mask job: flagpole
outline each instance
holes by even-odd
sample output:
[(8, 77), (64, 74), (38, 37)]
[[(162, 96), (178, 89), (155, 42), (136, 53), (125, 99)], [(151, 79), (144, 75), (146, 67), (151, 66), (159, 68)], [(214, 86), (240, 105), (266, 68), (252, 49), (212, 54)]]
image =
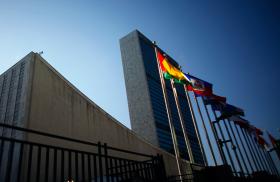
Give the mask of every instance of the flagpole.
[[(254, 169), (251, 163), (251, 161), (248, 154), (242, 139), (239, 131), (235, 123), (233, 123), (234, 126), (238, 136), (240, 142), (246, 157), (250, 167), (252, 173), (253, 171), (254, 173)], [(244, 161), (244, 165), (246, 163), (244, 159), (243, 158)], [(231, 127), (231, 124), (230, 125)]]
[(254, 144), (254, 141), (253, 143), (249, 133), (246, 131), (245, 130), (245, 135), (246, 135), (249, 142), (249, 144), (252, 148), (253, 153), (254, 152), (256, 159), (257, 163), (259, 164), (259, 168), (260, 170), (264, 170), (264, 171), (266, 170), (262, 163), (260, 158), (257, 152), (256, 148)]
[(196, 134), (199, 144), (202, 154), (205, 165), (207, 164), (207, 159), (205, 153), (204, 148), (202, 144), (201, 138), (198, 128), (196, 118), (194, 114), (194, 112), (190, 98), (188, 92), (186, 88), (186, 86), (184, 86), (184, 88), (186, 95), (187, 99), (191, 114), (192, 119)]
[(208, 109), (205, 103), (204, 98), (203, 100), (203, 104), (208, 118), (209, 122), (210, 125), (214, 136), (216, 141), (216, 144), (218, 148), (221, 159), (223, 163), (224, 164), (228, 164), (223, 150), (222, 148), (222, 144), (218, 136), (217, 131), (214, 124), (212, 123)]
[(271, 162), (271, 164), (272, 164), (277, 176), (279, 177), (279, 173), (277, 167), (276, 167), (274, 162), (271, 156), (270, 151), (267, 151), (267, 155)]
[(242, 166), (238, 155), (236, 149), (236, 147), (233, 141), (227, 125), (226, 126), (226, 121), (224, 120), (222, 120), (223, 122), (227, 133), (230, 141), (231, 141), (232, 147), (232, 149), (234, 153), (236, 159), (240, 170), (241, 170), (242, 174), (243, 175), (244, 175), (244, 171)]
[(171, 84), (176, 105), (178, 113), (181, 126), (183, 132), (184, 138), (186, 144), (187, 150), (189, 157), (191, 163), (195, 163), (191, 147), (190, 142), (188, 136), (186, 132), (186, 130), (183, 117), (182, 118), (181, 108), (179, 104), (177, 91), (175, 85), (174, 86), (174, 81), (175, 80), (171, 79)]
[(202, 114), (197, 98), (195, 94), (194, 95), (195, 100), (198, 110), (202, 123), (203, 128), (206, 136), (207, 142), (209, 146), (212, 158), (215, 164), (215, 166), (217, 166), (217, 162), (215, 156), (210, 140), (209, 136), (205, 123), (204, 119), (202, 115)]
[(276, 167), (272, 159), (268, 150), (264, 149), (263, 148), (263, 152), (267, 160), (267, 161), (269, 164), (274, 174), (278, 176), (279, 178), (279, 175)]
[(272, 175), (273, 174), (278, 175), (275, 173), (275, 171), (271, 163), (271, 162), (266, 154), (266, 152), (264, 148), (261, 148), (261, 146), (260, 146), (261, 152), (266, 161), (266, 162), (270, 169)]
[(178, 145), (177, 141), (176, 134), (172, 119), (171, 112), (169, 105), (168, 97), (167, 95), (165, 82), (164, 80), (162, 71), (160, 67), (159, 60), (158, 62), (157, 49), (156, 42), (154, 42), (154, 48), (157, 61), (157, 64), (160, 78), (163, 94), (165, 105), (166, 108), (169, 125), (172, 139), (174, 151), (176, 159), (177, 165), (180, 181), (182, 181), (182, 174), (180, 164), (180, 157)]
[(264, 162), (265, 165), (269, 172), (270, 170), (271, 174), (273, 174), (273, 170), (271, 165), (269, 163), (267, 156), (265, 156), (262, 146), (260, 146), (257, 142), (256, 145), (259, 150), (259, 152), (263, 162)]
[(226, 143), (227, 142), (231, 142), (231, 140), (225, 140), (225, 136), (224, 135), (221, 127), (219, 122), (217, 118), (217, 113), (216, 115), (215, 109), (214, 111), (212, 107), (213, 114), (214, 112), (215, 119), (216, 121), (215, 122), (218, 126), (222, 139), (225, 144), (225, 146), (228, 156), (229, 157), (233, 172), (233, 173), (237, 174), (235, 166), (233, 160), (231, 156), (231, 154)]
[(254, 163), (255, 167), (257, 171), (261, 171), (261, 169), (260, 165), (257, 160), (255, 153), (253, 150), (253, 149), (249, 141), (248, 137), (243, 129), (240, 127), (241, 133), (242, 131), (243, 138), (244, 138), (246, 143), (249, 150)]
[(265, 165), (263, 160), (260, 155), (259, 151), (256, 145), (256, 143), (253, 139), (250, 133), (248, 133), (249, 139), (251, 141), (252, 145), (255, 150), (260, 163), (263, 169), (263, 170), (267, 171), (268, 169), (266, 165)]
[[(236, 149), (239, 150), (240, 155), (241, 153), (239, 149), (238, 142), (237, 144), (236, 138), (233, 132), (232, 131), (233, 138), (232, 140), (231, 134), (229, 130), (227, 125), (229, 124), (226, 124), (230, 122), (228, 119), (227, 121), (223, 120), (223, 122), (225, 126), (227, 132), (230, 140), (231, 140), (232, 146), (232, 148), (234, 152), (235, 156), (237, 160), (237, 162), (241, 171), (243, 174), (243, 175), (245, 174), (243, 168), (242, 164), (241, 163), (238, 155)], [(248, 172), (247, 168), (245, 168), (247, 173), (248, 173)], [(243, 160), (244, 161), (243, 157), (241, 157)]]
[(263, 162), (265, 165), (269, 173), (270, 171), (272, 175), (273, 173), (273, 171), (270, 165), (266, 156), (264, 155), (262, 147), (257, 143), (256, 142), (257, 147), (259, 150), (259, 152)]

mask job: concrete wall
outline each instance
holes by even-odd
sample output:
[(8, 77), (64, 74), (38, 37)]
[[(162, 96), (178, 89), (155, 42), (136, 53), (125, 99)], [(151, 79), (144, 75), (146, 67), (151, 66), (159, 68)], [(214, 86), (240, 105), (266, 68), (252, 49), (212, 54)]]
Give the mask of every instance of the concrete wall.
[[(50, 133), (93, 142), (101, 141), (102, 143), (106, 142), (110, 146), (153, 155), (158, 153), (163, 155), (168, 175), (177, 175), (176, 165), (176, 161), (174, 157), (168, 153), (154, 146), (138, 136), (104, 111), (84, 95), (70, 83), (37, 54), (36, 53), (34, 64), (34, 75), (32, 85), (30, 101), (29, 119), (27, 125), (30, 128)], [(37, 141), (54, 145), (61, 145), (76, 148), (71, 144), (63, 143), (29, 135), (28, 140)]]

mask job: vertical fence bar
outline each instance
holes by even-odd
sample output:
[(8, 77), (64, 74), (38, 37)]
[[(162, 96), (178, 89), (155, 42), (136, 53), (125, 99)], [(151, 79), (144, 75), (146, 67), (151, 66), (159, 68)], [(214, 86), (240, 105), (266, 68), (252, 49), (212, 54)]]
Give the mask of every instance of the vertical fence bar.
[(7, 164), (6, 173), (5, 178), (6, 176), (5, 182), (10, 182), (11, 178), (12, 170), (13, 157), (14, 151), (14, 147), (15, 143), (16, 142), (12, 141), (10, 143), (8, 155), (8, 160)]
[(64, 181), (64, 150), (61, 150), (61, 181)]
[(60, 180), (63, 181), (64, 181), (64, 150), (61, 150), (61, 172), (60, 170), (61, 174)]
[(91, 162), (91, 158), (90, 154), (87, 154), (88, 164), (88, 181), (92, 181), (92, 173)]
[(120, 175), (118, 168), (118, 160), (116, 158), (112, 161), (114, 161), (114, 165), (115, 171), (116, 181), (120, 181), (120, 178), (119, 173)]
[(49, 147), (46, 147), (46, 159), (45, 163), (46, 161), (45, 170), (45, 182), (48, 182), (49, 172)]
[(136, 163), (137, 162), (133, 162), (132, 164), (132, 168), (134, 177), (136, 177), (138, 174)]
[(97, 161), (96, 157), (97, 159), (96, 155), (93, 155), (93, 162), (94, 166), (93, 164), (94, 170), (94, 180), (97, 181), (97, 175), (98, 177), (97, 170)]
[(71, 178), (72, 180), (74, 176), (72, 174), (72, 153), (69, 149), (68, 151), (68, 177), (67, 177), (70, 182)]
[(120, 173), (119, 173), (122, 181), (123, 179), (124, 181), (124, 172), (122, 166), (122, 160), (120, 159), (118, 159), (118, 164), (120, 171), (119, 169)]
[(131, 164), (132, 166), (132, 161), (130, 161), (129, 160), (128, 165), (129, 170), (128, 168), (129, 171), (129, 175), (131, 181), (133, 177), (132, 171), (132, 167)]
[(124, 167), (125, 175), (126, 180), (130, 179), (129, 178), (127, 167), (128, 167), (127, 164), (127, 160), (123, 160)]
[(75, 156), (74, 154), (75, 160), (75, 175), (76, 181), (79, 181), (80, 180), (79, 175), (79, 166), (78, 153), (79, 152), (75, 151)]
[(24, 145), (23, 143), (20, 143), (20, 150), (19, 155), (18, 170), (17, 168), (18, 172), (17, 170), (17, 176), (15, 181), (19, 181), (19, 179), (21, 179), (22, 160), (23, 155)]
[(36, 177), (36, 181), (40, 181), (40, 177), (41, 167), (41, 146), (38, 146), (38, 150), (37, 161), (37, 170), (36, 168), (37, 172)]
[(54, 148), (54, 153), (53, 168), (53, 180), (52, 178), (53, 182), (56, 182), (57, 178), (57, 150), (58, 149)]
[(104, 152), (105, 166), (105, 170), (106, 180), (109, 181), (110, 180), (109, 175), (110, 177), (109, 171), (108, 156), (108, 154), (107, 143), (104, 143)]
[(85, 163), (85, 154), (83, 153), (81, 153), (82, 163), (82, 167), (81, 165), (82, 171), (82, 177), (81, 181), (86, 181), (86, 176)]
[(27, 182), (29, 182), (30, 181), (31, 173), (32, 157), (33, 149), (33, 145), (29, 145), (29, 153), (28, 160), (27, 175)]
[[(2, 166), (2, 157), (3, 157), (4, 143), (6, 142), (3, 139), (0, 140), (1, 144), (0, 144), (0, 166)], [(2, 132), (4, 132), (4, 127)], [(3, 133), (2, 133), (3, 134)]]
[(103, 182), (103, 172), (102, 157), (102, 147), (100, 142), (98, 142), (98, 151), (99, 165), (99, 177), (101, 182)]
[(111, 181), (114, 181), (114, 174), (115, 176), (114, 171), (113, 160), (110, 156), (109, 161), (109, 167), (110, 165), (109, 170), (110, 168), (109, 172)]

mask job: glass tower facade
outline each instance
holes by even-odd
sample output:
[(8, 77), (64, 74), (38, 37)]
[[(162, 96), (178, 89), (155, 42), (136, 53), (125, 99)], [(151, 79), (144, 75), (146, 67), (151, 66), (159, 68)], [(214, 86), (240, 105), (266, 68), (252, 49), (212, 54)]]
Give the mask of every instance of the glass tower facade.
[[(157, 64), (156, 56), (152, 42), (146, 38), (143, 34), (136, 30), (125, 37), (120, 41), (124, 71), (124, 75), (126, 83), (126, 87), (128, 98), (130, 116), (132, 128), (136, 133), (141, 135), (145, 139), (150, 141), (148, 135), (156, 138), (156, 142), (152, 141), (150, 142), (167, 151), (174, 154), (174, 150), (164, 100)], [(204, 163), (201, 151), (195, 131), (192, 120), (186, 96), (182, 85), (175, 84), (177, 90), (179, 103), (181, 107), (181, 110), (190, 142), (195, 162), (200, 164)], [(185, 159), (189, 160), (177, 109), (171, 85), (169, 80), (165, 80), (167, 93), (173, 122), (175, 129), (181, 157)], [(135, 80), (143, 81), (145, 86), (137, 88), (136, 94), (134, 89), (132, 94), (130, 89), (134, 87), (131, 77), (135, 77), (139, 76), (139, 78), (135, 78)], [(146, 92), (149, 100), (148, 102), (142, 101), (140, 103), (136, 102), (132, 97), (141, 97), (141, 95), (145, 95)], [(146, 130), (145, 126), (146, 124), (140, 122), (151, 122), (155, 129), (152, 131), (144, 132), (141, 130)], [(146, 115), (142, 112), (150, 112), (151, 120), (142, 120), (141, 115)], [(139, 110), (134, 106), (140, 104), (147, 105), (144, 109)], [(132, 75), (129, 73), (139, 72), (139, 69), (143, 69), (140, 74)], [(141, 67), (132, 62), (143, 62)], [(173, 64), (177, 64), (171, 57), (170, 60)], [(130, 58), (134, 56), (139, 57), (136, 59)], [(129, 51), (134, 52), (130, 55)], [(133, 46), (137, 47), (135, 51)], [(151, 132), (155, 132), (152, 135)]]

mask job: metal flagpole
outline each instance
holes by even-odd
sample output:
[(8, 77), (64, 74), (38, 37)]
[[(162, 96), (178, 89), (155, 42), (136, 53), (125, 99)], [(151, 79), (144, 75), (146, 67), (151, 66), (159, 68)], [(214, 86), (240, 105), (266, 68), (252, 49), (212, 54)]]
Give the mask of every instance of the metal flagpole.
[(220, 156), (223, 163), (223, 164), (227, 164), (227, 162), (224, 152), (222, 148), (222, 143), (218, 136), (217, 131), (214, 125), (211, 120), (209, 112), (204, 100), (203, 98), (204, 109), (205, 108), (209, 122), (210, 125), (214, 136), (215, 137), (217, 148), (218, 146)]
[(197, 106), (198, 110), (202, 123), (204, 131), (206, 136), (207, 142), (209, 146), (212, 158), (215, 164), (215, 166), (217, 166), (217, 162), (215, 156), (210, 140), (209, 136), (205, 123), (204, 119), (202, 115), (201, 111), (196, 95), (194, 94), (195, 101)]
[(214, 112), (215, 120), (216, 120), (214, 124), (216, 123), (218, 126), (222, 139), (225, 144), (225, 146), (228, 156), (230, 160), (231, 165), (233, 170), (233, 174), (234, 172), (236, 175), (236, 170), (233, 160), (231, 156), (231, 154), (226, 143), (229, 142), (231, 142), (231, 140), (225, 140), (225, 136), (224, 135), (221, 127), (219, 121), (217, 121), (217, 115), (215, 111), (215, 109), (214, 111), (212, 107), (213, 114)]
[(271, 165), (268, 160), (267, 156), (262, 152), (264, 152), (262, 146), (260, 146), (257, 142), (256, 145), (259, 150), (260, 155), (264, 163), (268, 170), (269, 172), (270, 170), (271, 174), (273, 174), (273, 170)]
[(174, 81), (175, 80), (171, 79), (171, 84), (174, 96), (177, 109), (178, 113), (181, 126), (183, 132), (184, 138), (186, 144), (187, 150), (189, 157), (191, 163), (194, 163), (194, 159), (190, 143), (188, 136), (186, 132), (186, 130), (183, 117), (182, 118), (181, 108), (178, 100), (178, 96), (176, 88), (174, 84)]
[(244, 175), (244, 171), (242, 166), (240, 160), (236, 151), (236, 146), (234, 144), (228, 128), (226, 124), (225, 120), (222, 120), (224, 124), (226, 131), (230, 141), (231, 141), (232, 149), (234, 153), (236, 159), (240, 170), (241, 170), (242, 175)]
[(266, 162), (270, 169), (271, 173), (272, 174), (273, 174), (277, 175), (274, 170), (273, 166), (272, 166), (271, 162), (266, 154), (266, 153), (265, 149), (260, 146), (261, 153), (264, 158), (265, 158)]
[(171, 112), (169, 105), (168, 97), (167, 95), (165, 82), (163, 76), (162, 69), (161, 71), (160, 65), (158, 60), (157, 51), (156, 43), (154, 42), (155, 55), (156, 55), (158, 69), (161, 83), (165, 105), (167, 113), (169, 125), (171, 133), (173, 145), (175, 155), (176, 159), (177, 165), (180, 181), (182, 181), (182, 176), (180, 164), (180, 157), (178, 145), (176, 135), (175, 130), (172, 119)]
[(264, 151), (273, 169), (275, 176), (276, 174), (279, 178), (279, 174), (275, 165), (271, 157), (269, 152), (268, 151)]
[(257, 171), (261, 171), (261, 169), (260, 164), (259, 164), (255, 155), (255, 152), (254, 152), (252, 147), (248, 140), (248, 138), (243, 129), (240, 127), (241, 133), (242, 131), (243, 138), (244, 138), (246, 143), (249, 150), (254, 163), (255, 167)]
[(203, 159), (206, 166), (207, 164), (207, 160), (204, 149), (202, 144), (200, 135), (197, 124), (196, 118), (194, 114), (194, 112), (191, 101), (190, 102), (190, 98), (187, 90), (185, 86), (184, 85), (184, 89), (186, 94), (187, 99), (191, 114), (193, 123), (195, 129), (196, 135), (198, 139), (199, 144), (203, 157)]
[(279, 173), (277, 167), (276, 167), (274, 162), (271, 156), (270, 151), (267, 151), (267, 155), (270, 160), (273, 167), (277, 176), (279, 177)]
[(250, 139), (254, 148), (255, 148), (257, 155), (264, 170), (268, 171), (269, 173), (269, 170), (264, 161), (264, 160), (260, 154), (260, 152), (256, 143), (252, 137), (252, 136), (249, 132), (248, 134)]
[(226, 122), (230, 122), (229, 120), (225, 121), (224, 119), (223, 121), (224, 125), (226, 129), (229, 139), (231, 140), (232, 148), (233, 151), (238, 164), (239, 168), (241, 171), (242, 175), (244, 175), (244, 172), (243, 167), (241, 163), (238, 155), (236, 149), (238, 149), (237, 145), (238, 145), (236, 141), (236, 139), (234, 135), (234, 132), (233, 134), (235, 141), (235, 143), (233, 140), (231, 136), (231, 134), (229, 130)]
[[(242, 139), (240, 135), (240, 133), (235, 123), (233, 123), (234, 126), (238, 136), (240, 142), (246, 157), (249, 164), (250, 169), (253, 173), (254, 169), (252, 165), (251, 162), (251, 161), (248, 154)], [(244, 159), (244, 165), (246, 163)], [(230, 126), (231, 126), (231, 125), (229, 122)]]
[(260, 158), (258, 154), (254, 145), (254, 143), (252, 143), (252, 141), (250, 137), (248, 132), (246, 131), (244, 131), (246, 136), (247, 136), (248, 142), (249, 140), (249, 145), (250, 145), (255, 156), (257, 162), (259, 166), (260, 171), (261, 170), (265, 170), (264, 171), (266, 170), (262, 163), (261, 164)]

